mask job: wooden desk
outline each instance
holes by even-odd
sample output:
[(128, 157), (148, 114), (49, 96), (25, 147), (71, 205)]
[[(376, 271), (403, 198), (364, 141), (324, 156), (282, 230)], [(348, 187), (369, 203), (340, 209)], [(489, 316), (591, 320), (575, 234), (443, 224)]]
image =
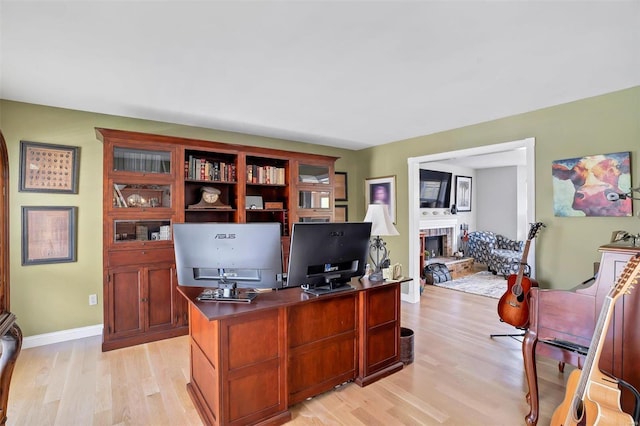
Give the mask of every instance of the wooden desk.
[(288, 407), (350, 380), (364, 386), (402, 369), (403, 365), (400, 359), (400, 285), (403, 280), (380, 283), (352, 280), (351, 284), (355, 290), (316, 297), (305, 293), (298, 288), (262, 293), (250, 304), (199, 302), (195, 300), (202, 288), (180, 286), (179, 290), (189, 302), (189, 316), (191, 355), (191, 381), (186, 387), (205, 424), (212, 425), (281, 424), (291, 419)]

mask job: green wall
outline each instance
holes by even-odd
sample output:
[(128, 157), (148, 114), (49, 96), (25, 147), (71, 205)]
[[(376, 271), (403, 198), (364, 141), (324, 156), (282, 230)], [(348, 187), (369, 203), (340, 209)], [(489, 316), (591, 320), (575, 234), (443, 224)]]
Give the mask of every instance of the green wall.
[(545, 287), (570, 288), (591, 276), (594, 262), (600, 259), (598, 247), (608, 242), (613, 230), (624, 230), (634, 233), (640, 232), (640, 202), (634, 201), (634, 217), (619, 218), (597, 217), (554, 217), (551, 166), (553, 160), (624, 151), (632, 152), (632, 186), (640, 186), (640, 86), (625, 90), (449, 131), (392, 143), (365, 150), (360, 157), (363, 177), (397, 175), (398, 188), (397, 213), (397, 228), (401, 235), (397, 237), (384, 237), (392, 254), (392, 261), (408, 265), (408, 202), (407, 183), (408, 173), (407, 158), (535, 137), (536, 219), (548, 225), (536, 239), (537, 280)]
[[(568, 288), (591, 276), (594, 261), (599, 261), (598, 246), (607, 242), (613, 230), (623, 229), (635, 233), (640, 231), (639, 218), (562, 218), (553, 216), (551, 166), (552, 160), (621, 151), (632, 151), (633, 185), (638, 186), (640, 133), (640, 86), (630, 89), (449, 131), (391, 143), (357, 152), (296, 142), (214, 130), (5, 101), (0, 101), (0, 125), (8, 146), (10, 163), (11, 239), (11, 305), (26, 336), (98, 324), (102, 323), (102, 215), (101, 196), (102, 174), (102, 144), (95, 139), (94, 127), (115, 128), (330, 155), (340, 157), (335, 170), (348, 172), (349, 220), (361, 220), (364, 216), (364, 178), (395, 175), (397, 179), (397, 227), (401, 236), (385, 238), (391, 251), (392, 260), (408, 266), (408, 225), (407, 158), (535, 137), (536, 141), (536, 218), (548, 225), (537, 238), (538, 281), (545, 287)], [(66, 205), (79, 207), (78, 245), (78, 262), (22, 267), (20, 260), (21, 241), (20, 206)], [(79, 195), (18, 193), (20, 140), (81, 146)], [(99, 305), (88, 306), (88, 294), (99, 294)], [(633, 209), (637, 213), (640, 207), (636, 201)]]
[[(347, 170), (347, 165), (355, 163), (356, 155), (354, 151), (242, 134), (99, 114), (0, 100), (0, 125), (8, 147), (10, 176), (10, 253), (11, 259), (10, 282), (10, 303), (25, 336), (29, 336), (103, 323), (102, 291), (102, 143), (96, 139), (94, 127), (102, 127), (171, 135), (238, 144), (266, 147), (341, 157), (336, 164), (337, 170)], [(78, 206), (77, 262), (69, 263), (21, 266), (21, 206)], [(18, 192), (19, 172), (19, 148), (21, 140), (76, 146), (80, 147), (79, 193), (74, 195)], [(98, 306), (88, 306), (89, 294), (98, 294)]]

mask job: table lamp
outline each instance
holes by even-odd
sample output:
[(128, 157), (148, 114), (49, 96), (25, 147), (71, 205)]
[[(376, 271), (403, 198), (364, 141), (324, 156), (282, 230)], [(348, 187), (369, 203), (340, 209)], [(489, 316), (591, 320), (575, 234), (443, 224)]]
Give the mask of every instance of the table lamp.
[(369, 204), (364, 222), (372, 222), (371, 236), (375, 236), (372, 240), (370, 245), (369, 254), (374, 267), (372, 272), (369, 277), (369, 281), (383, 281), (382, 267), (388, 260), (388, 251), (386, 247), (386, 243), (382, 240), (381, 236), (394, 236), (399, 234), (392, 222), (388, 212), (388, 206), (380, 204)]

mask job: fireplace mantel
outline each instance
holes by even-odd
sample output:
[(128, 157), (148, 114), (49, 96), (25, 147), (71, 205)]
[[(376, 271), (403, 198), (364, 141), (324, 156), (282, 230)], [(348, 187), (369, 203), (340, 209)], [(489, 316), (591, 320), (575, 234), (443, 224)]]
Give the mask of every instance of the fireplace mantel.
[(457, 229), (458, 223), (458, 219), (453, 215), (444, 215), (440, 216), (429, 216), (428, 218), (422, 217), (420, 220), (420, 229), (448, 228), (449, 227)]

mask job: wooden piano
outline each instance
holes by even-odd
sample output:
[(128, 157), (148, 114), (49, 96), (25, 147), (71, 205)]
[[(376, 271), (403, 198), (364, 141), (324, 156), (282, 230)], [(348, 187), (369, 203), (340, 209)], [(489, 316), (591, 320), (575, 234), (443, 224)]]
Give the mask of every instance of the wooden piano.
[[(529, 327), (525, 334), (522, 346), (525, 370), (529, 390), (527, 397), (530, 407), (530, 412), (525, 418), (528, 425), (536, 425), (539, 413), (538, 388), (536, 366), (536, 355), (542, 355), (559, 361), (561, 370), (565, 363), (581, 367), (598, 319), (604, 299), (631, 257), (640, 251), (640, 247), (634, 247), (627, 243), (613, 243), (598, 248), (602, 255), (599, 269), (595, 279), (570, 290), (560, 290), (542, 289), (534, 287), (530, 290), (530, 310)], [(599, 366), (601, 370), (628, 382), (636, 389), (640, 389), (640, 335), (640, 290), (637, 289), (617, 301), (600, 360)], [(635, 398), (633, 394), (623, 388), (621, 400), (623, 410), (629, 414), (633, 413)]]

